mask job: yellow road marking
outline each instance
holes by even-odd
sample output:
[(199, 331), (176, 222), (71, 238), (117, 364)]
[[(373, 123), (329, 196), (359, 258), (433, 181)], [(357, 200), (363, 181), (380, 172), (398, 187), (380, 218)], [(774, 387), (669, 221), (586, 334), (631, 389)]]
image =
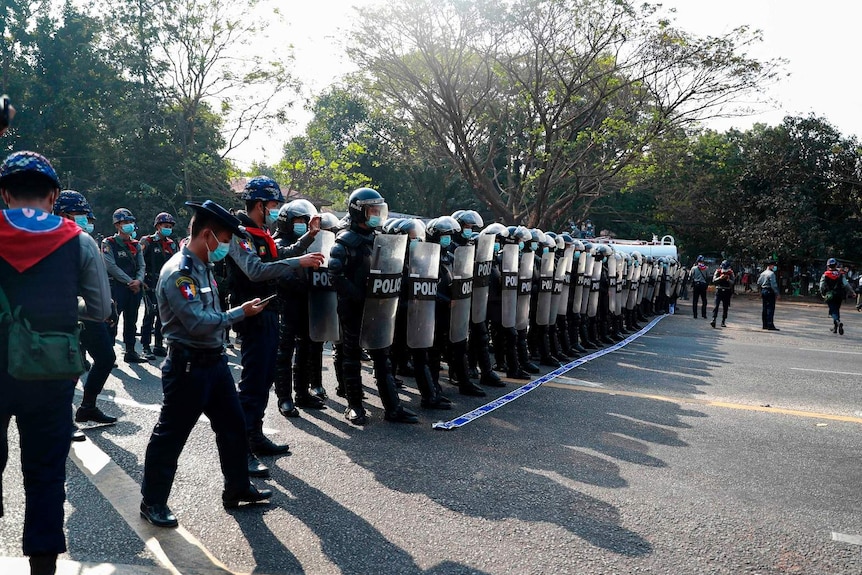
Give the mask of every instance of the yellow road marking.
[(679, 404), (693, 404), (756, 412), (787, 415), (816, 419), (862, 424), (862, 417), (847, 416), (807, 411), (779, 408), (693, 398), (667, 396), (637, 392), (548, 382), (544, 386), (560, 389), (621, 396), (655, 400)]

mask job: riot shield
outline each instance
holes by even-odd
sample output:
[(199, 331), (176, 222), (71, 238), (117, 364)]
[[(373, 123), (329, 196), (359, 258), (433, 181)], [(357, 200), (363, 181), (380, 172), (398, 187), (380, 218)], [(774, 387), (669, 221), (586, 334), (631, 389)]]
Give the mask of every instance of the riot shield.
[(435, 308), (439, 274), (440, 250), (439, 244), (434, 243), (418, 242), (411, 247), (409, 251), (408, 274), (406, 287), (407, 305), (407, 329), (406, 342), (408, 347), (412, 349), (425, 349), (433, 346), (435, 323)]
[(616, 257), (619, 254), (611, 254), (608, 258), (607, 262), (608, 272), (608, 280), (609, 284), (608, 291), (609, 314), (615, 315), (618, 313), (616, 297), (617, 275), (617, 269), (618, 261)]
[(328, 267), (330, 252), (335, 242), (335, 234), (325, 230), (320, 230), (307, 250), (308, 253), (321, 253), (325, 257), (323, 264), (317, 269), (308, 269), (308, 300), (309, 336), (312, 341), (319, 342), (329, 341), (337, 343), (340, 339), (339, 321), (337, 313), (337, 295), (328, 272)]
[(554, 253), (544, 253), (541, 259), (540, 276), (540, 285), (536, 308), (536, 325), (544, 325), (550, 324), (552, 298), (554, 283), (554, 266), (555, 262)]
[(366, 285), (366, 295), (360, 335), (360, 346), (369, 350), (382, 349), (391, 346), (394, 336), (395, 320), (402, 281), (403, 266), (408, 238), (406, 235), (377, 234), (372, 250), (370, 271)]
[(589, 298), (590, 292), (592, 288), (593, 278), (593, 273), (595, 253), (595, 249), (593, 246), (589, 251), (585, 251), (584, 268), (582, 279), (582, 297), (580, 305), (580, 315), (587, 315)]
[(502, 247), (501, 254), (501, 268), (502, 284), (501, 288), (502, 298), (502, 308), (501, 325), (505, 328), (511, 328), (516, 326), (518, 299), (519, 245), (509, 244)]
[(520, 331), (526, 329), (529, 325), (529, 317), (532, 292), (533, 273), (535, 262), (535, 258), (533, 253), (529, 252), (521, 255), (518, 273), (518, 291), (516, 321), (516, 329)]
[(574, 314), (581, 314), (581, 303), (583, 298), (584, 284), (584, 272), (588, 255), (587, 251), (585, 250), (579, 254), (577, 262), (573, 265), (574, 275), (575, 276), (571, 306), (571, 312)]
[(634, 309), (638, 302), (639, 283), (641, 270), (640, 260), (638, 256), (632, 255), (629, 267), (628, 280), (629, 288), (626, 303), (626, 309), (630, 310)]
[(615, 297), (617, 301), (616, 306), (616, 314), (621, 314), (624, 309), (626, 296), (627, 296), (625, 279), (626, 275), (626, 269), (628, 261), (628, 254), (623, 254), (618, 252), (613, 255), (617, 261), (616, 268), (616, 275), (617, 279), (616, 290), (616, 294), (611, 294), (611, 297)]
[(573, 258), (575, 249), (575, 245), (570, 245), (565, 248), (563, 271), (563, 283), (561, 289), (561, 294), (557, 311), (557, 316), (565, 316), (568, 312), (570, 302), (571, 282), (573, 263)]
[(588, 317), (594, 317), (597, 315), (599, 295), (601, 284), (601, 274), (603, 265), (603, 262), (597, 260), (593, 262), (592, 273), (592, 277), (588, 299), (587, 313)]
[(454, 253), (452, 268), (452, 276), (450, 318), (450, 327), (449, 332), (450, 342), (455, 343), (466, 340), (468, 336), (473, 285), (473, 274), (475, 258), (475, 245), (457, 247)]
[(471, 322), (480, 323), (484, 322), (487, 316), (487, 304), (491, 271), (493, 263), (495, 236), (490, 234), (483, 234), (478, 237), (475, 248), (475, 258), (473, 288), (471, 308)]

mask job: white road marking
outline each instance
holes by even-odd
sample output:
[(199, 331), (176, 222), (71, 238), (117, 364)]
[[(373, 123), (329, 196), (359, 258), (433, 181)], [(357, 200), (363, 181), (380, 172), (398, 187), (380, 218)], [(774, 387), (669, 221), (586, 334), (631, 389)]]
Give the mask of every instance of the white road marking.
[(584, 380), (563, 376), (555, 377), (553, 381), (570, 385), (580, 385), (590, 387), (594, 387), (599, 388), (604, 387), (603, 384), (595, 382), (591, 382)]
[(797, 348), (801, 351), (805, 351), (826, 352), (832, 353), (845, 354), (862, 355), (862, 352), (848, 351), (837, 350), (829, 349), (807, 348)]
[(862, 373), (852, 372), (846, 372), (827, 370), (822, 370), (803, 368), (793, 368), (792, 366), (791, 370), (797, 371), (814, 372), (819, 373), (834, 374), (843, 375), (858, 376), (862, 376)]
[(831, 536), (832, 540), (849, 544), (862, 546), (862, 536), (856, 535), (852, 535), (839, 533), (832, 531)]

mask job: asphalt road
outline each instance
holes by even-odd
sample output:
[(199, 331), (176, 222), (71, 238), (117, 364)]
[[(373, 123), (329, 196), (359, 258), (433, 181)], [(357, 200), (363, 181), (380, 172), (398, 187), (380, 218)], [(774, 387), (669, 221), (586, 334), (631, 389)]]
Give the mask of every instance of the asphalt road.
[[(624, 348), (589, 362), (455, 431), (431, 430), (433, 421), (452, 418), (483, 404), (482, 400), (460, 397), (450, 385), (443, 388), (457, 402), (454, 412), (422, 412), (419, 426), (385, 423), (368, 368), (365, 387), (374, 418), (364, 430), (345, 422), (328, 357), (324, 383), (332, 396), (328, 409), (288, 421), (280, 417), (271, 398), (266, 425), (272, 438), (289, 442), (294, 455), (267, 459), (274, 477), (263, 482), (276, 491), (271, 503), (227, 513), (219, 504), (222, 484), (212, 431), (204, 420), (196, 427), (183, 454), (170, 502), (181, 523), (181, 530), (156, 530), (137, 516), (144, 449), (157, 417), (161, 394), (157, 365), (128, 366), (121, 361), (103, 394), (102, 409), (122, 417), (116, 426), (86, 431), (90, 440), (74, 446), (68, 466), (66, 527), (69, 549), (58, 572), (136, 574), (284, 573), (703, 574), (862, 574), (862, 345), (862, 315), (847, 305), (845, 336), (831, 335), (824, 306), (778, 301), (777, 332), (761, 331), (759, 300), (736, 297), (725, 329), (712, 329), (705, 319), (692, 319), (688, 302)], [(0, 519), (0, 573), (27, 572), (20, 558), (23, 500), (15, 425), (10, 427), (11, 458), (4, 475), (7, 517)], [(410, 378), (401, 397), (418, 408), (418, 395)]]

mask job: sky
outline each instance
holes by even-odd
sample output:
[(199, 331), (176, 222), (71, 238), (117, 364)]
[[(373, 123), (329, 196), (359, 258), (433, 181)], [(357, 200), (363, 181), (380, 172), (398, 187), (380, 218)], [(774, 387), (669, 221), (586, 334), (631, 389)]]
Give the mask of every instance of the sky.
[[(862, 82), (856, 76), (855, 58), (859, 49), (859, 23), (862, 19), (862, 3), (849, 0), (822, 0), (816, 3), (797, 0), (667, 0), (661, 3), (667, 9), (676, 9), (676, 21), (684, 29), (699, 35), (719, 35), (743, 24), (763, 31), (763, 41), (750, 51), (750, 55), (762, 60), (782, 58), (788, 61), (782, 70), (789, 75), (766, 89), (763, 95), (776, 103), (753, 116), (711, 120), (706, 126), (722, 131), (732, 127), (747, 129), (757, 122), (776, 126), (786, 115), (807, 115), (813, 113), (826, 119), (845, 136), (862, 136)], [(275, 36), (293, 44), (295, 59), (293, 70), (304, 86), (303, 94), (307, 99), (353, 68), (339, 42), (353, 15), (352, 7), (375, 3), (382, 0), (318, 0), (312, 3), (295, 1), (274, 0), (282, 9), (285, 21), (275, 24)], [(271, 134), (260, 133), (230, 156), (242, 168), (247, 168), (255, 159), (273, 163), (280, 158), (282, 144), (293, 135), (300, 134), (311, 116), (298, 102), (291, 115), (292, 125), (279, 128)]]

